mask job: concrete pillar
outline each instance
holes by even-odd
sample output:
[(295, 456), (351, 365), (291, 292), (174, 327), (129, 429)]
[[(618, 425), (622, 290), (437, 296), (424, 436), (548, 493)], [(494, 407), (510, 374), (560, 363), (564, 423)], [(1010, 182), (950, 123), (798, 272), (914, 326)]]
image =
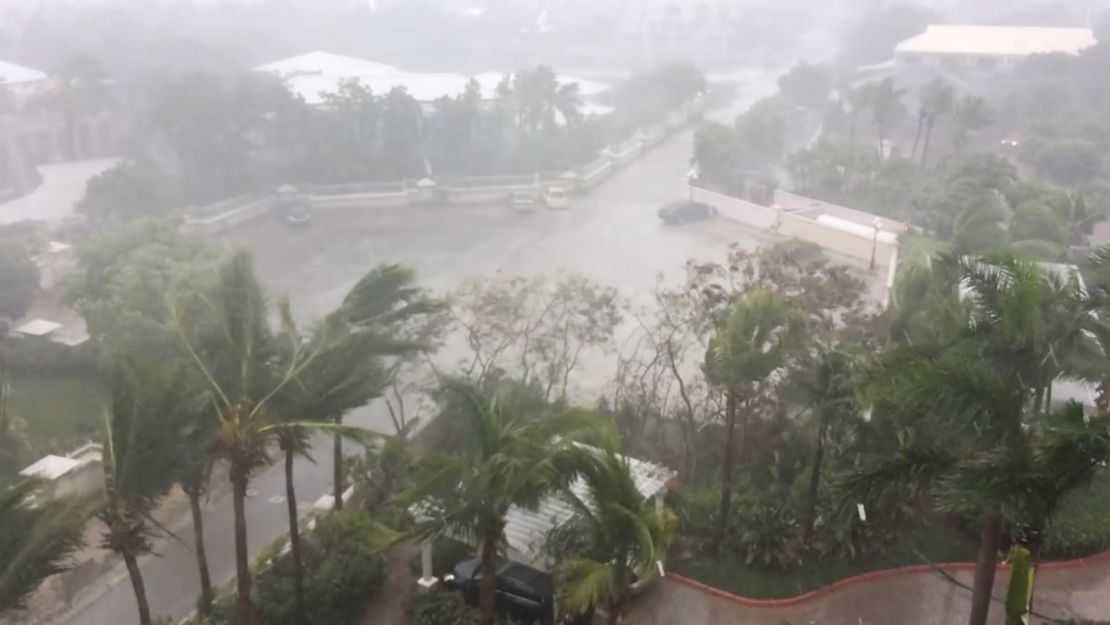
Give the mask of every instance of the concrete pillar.
[(429, 589), (435, 586), (438, 581), (434, 576), (433, 567), (433, 546), (431, 540), (425, 540), (421, 545), (421, 576), (418, 580), (418, 585), (422, 588)]

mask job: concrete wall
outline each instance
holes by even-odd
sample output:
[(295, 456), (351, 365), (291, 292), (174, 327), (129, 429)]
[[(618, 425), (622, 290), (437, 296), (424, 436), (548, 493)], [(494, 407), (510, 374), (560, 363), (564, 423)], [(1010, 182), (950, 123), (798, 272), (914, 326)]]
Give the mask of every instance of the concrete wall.
[(396, 192), (350, 194), (334, 195), (313, 195), (308, 200), (308, 205), (313, 209), (364, 208), (379, 208), (405, 206), (410, 205), (410, 194), (404, 191)]
[(82, 497), (94, 495), (103, 492), (104, 484), (104, 476), (101, 462), (97, 460), (89, 460), (69, 471), (50, 484), (51, 493), (54, 498), (71, 497)]
[(876, 265), (889, 266), (898, 245), (879, 241), (875, 244), (873, 238), (860, 236), (856, 234), (823, 225), (807, 217), (788, 213), (784, 211), (780, 217), (779, 234), (796, 238), (817, 244), (830, 251), (866, 261), (870, 260), (873, 244), (875, 248)]
[(778, 211), (751, 202), (695, 186), (693, 190), (693, 199), (712, 205), (718, 209), (720, 216), (757, 228), (770, 231), (776, 227)]
[[(825, 214), (852, 221), (869, 228), (873, 228), (873, 221), (876, 215), (850, 208), (798, 195), (778, 188), (775, 193), (774, 203), (780, 206), (788, 212), (802, 211)], [(908, 225), (892, 219), (882, 218), (882, 231), (897, 234), (901, 234), (910, 229)]]
[[(224, 201), (208, 207), (201, 207), (195, 211), (201, 215), (186, 218), (185, 227), (190, 230), (207, 233), (219, 232), (259, 217), (269, 212), (273, 206), (273, 197), (265, 197), (234, 199), (238, 201)], [(220, 207), (221, 211), (212, 210), (213, 206)]]
[(591, 189), (607, 178), (609, 174), (613, 172), (613, 164), (610, 158), (603, 156), (583, 166), (578, 171), (578, 186), (579, 190), (587, 190)]

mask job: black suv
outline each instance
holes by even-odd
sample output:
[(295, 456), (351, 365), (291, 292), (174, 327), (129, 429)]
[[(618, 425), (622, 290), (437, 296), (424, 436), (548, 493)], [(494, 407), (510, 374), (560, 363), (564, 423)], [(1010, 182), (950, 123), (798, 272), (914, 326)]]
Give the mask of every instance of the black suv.
[(684, 200), (668, 203), (659, 209), (658, 215), (667, 225), (674, 225), (713, 218), (717, 215), (717, 208), (708, 204), (690, 200)]
[[(516, 562), (505, 562), (498, 565), (496, 576), (497, 604), (498, 611), (509, 618), (510, 622), (525, 625), (551, 625), (554, 620), (554, 605), (555, 593), (553, 580), (549, 574)], [(469, 602), (476, 605), (478, 601), (479, 581), (481, 575), (478, 558), (472, 558), (458, 563), (454, 568), (448, 583), (462, 591)]]

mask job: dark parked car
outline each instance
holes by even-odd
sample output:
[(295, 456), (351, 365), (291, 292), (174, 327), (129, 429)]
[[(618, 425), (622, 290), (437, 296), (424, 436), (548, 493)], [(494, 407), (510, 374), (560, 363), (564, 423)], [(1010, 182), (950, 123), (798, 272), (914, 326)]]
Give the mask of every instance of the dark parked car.
[[(550, 574), (538, 570), (516, 562), (506, 562), (499, 565), (496, 575), (497, 601), (498, 611), (508, 618), (510, 622), (525, 625), (549, 625), (554, 622), (554, 608), (555, 598), (554, 583)], [(448, 583), (462, 591), (470, 603), (477, 605), (478, 599), (480, 573), (478, 557), (458, 562), (454, 568)]]
[(289, 185), (283, 185), (277, 188), (277, 212), (289, 226), (297, 228), (308, 227), (312, 222), (312, 213), (304, 197), (293, 187)]
[(719, 213), (715, 207), (705, 203), (688, 200), (683, 200), (669, 203), (660, 208), (658, 215), (665, 223), (672, 225), (708, 219), (715, 217)]

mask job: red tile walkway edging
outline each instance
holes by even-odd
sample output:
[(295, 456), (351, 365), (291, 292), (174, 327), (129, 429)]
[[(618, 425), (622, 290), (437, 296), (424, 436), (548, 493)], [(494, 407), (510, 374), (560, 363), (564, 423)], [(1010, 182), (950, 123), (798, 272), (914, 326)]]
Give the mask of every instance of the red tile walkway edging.
[[(922, 564), (869, 572), (843, 579), (817, 589), (796, 596), (778, 599), (756, 599), (734, 594), (680, 575), (668, 572), (666, 577), (680, 584), (724, 599), (744, 606), (758, 608), (781, 608), (798, 605), (853, 585), (897, 575), (927, 572), (934, 570), (934, 565)], [(1110, 549), (1091, 556), (1071, 560), (1046, 562), (1038, 565), (1039, 571), (1068, 569), (1084, 566), (1110, 558)], [(935, 566), (947, 571), (963, 571), (974, 570), (976, 563), (961, 562), (939, 564)], [(1010, 567), (1006, 564), (1002, 564), (998, 567), (1004, 570)]]

